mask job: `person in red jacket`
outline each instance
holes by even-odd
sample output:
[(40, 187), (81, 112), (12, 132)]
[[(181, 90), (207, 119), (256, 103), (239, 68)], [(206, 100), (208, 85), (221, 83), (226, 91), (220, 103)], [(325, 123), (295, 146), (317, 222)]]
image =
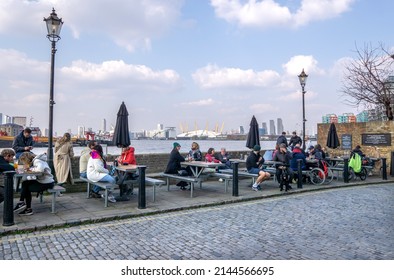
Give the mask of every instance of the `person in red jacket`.
[(135, 148), (130, 146), (125, 148), (124, 149), (118, 159), (118, 162), (121, 164), (128, 164), (137, 165), (136, 160), (134, 152), (135, 152)]
[(207, 162), (221, 163), (222, 162), (215, 157), (215, 152), (214, 148), (209, 148), (206, 155), (205, 156), (206, 163)]
[[(135, 165), (137, 164), (134, 152), (135, 152), (135, 148), (130, 146), (125, 148), (124, 148), (121, 154), (117, 159), (119, 164), (126, 165), (124, 164), (131, 165)], [(133, 193), (133, 185), (134, 184), (130, 183), (128, 184), (124, 184), (120, 186), (121, 192), (121, 196), (118, 200), (129, 200), (129, 195), (130, 197)], [(118, 172), (119, 181), (122, 181), (124, 176), (127, 176), (123, 179), (125, 180), (135, 180), (139, 177), (137, 173), (128, 173)]]

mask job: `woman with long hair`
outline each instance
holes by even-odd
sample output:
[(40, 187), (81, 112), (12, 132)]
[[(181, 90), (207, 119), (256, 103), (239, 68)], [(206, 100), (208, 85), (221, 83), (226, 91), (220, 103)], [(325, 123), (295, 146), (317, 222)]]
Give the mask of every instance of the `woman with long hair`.
[[(107, 182), (111, 184), (115, 184), (116, 182), (115, 178), (109, 175), (109, 170), (107, 169), (107, 165), (104, 157), (103, 152), (102, 146), (99, 144), (94, 146), (91, 152), (91, 156), (89, 159), (87, 167), (87, 178), (94, 182)], [(99, 195), (100, 187), (94, 186), (92, 191), (95, 196)], [(115, 203), (116, 201), (111, 191), (108, 195), (108, 201)]]
[(74, 184), (71, 165), (71, 160), (74, 156), (73, 147), (71, 140), (71, 136), (70, 133), (65, 133), (62, 138), (57, 141), (55, 145), (54, 164), (55, 171), (58, 185), (62, 185), (66, 183)]

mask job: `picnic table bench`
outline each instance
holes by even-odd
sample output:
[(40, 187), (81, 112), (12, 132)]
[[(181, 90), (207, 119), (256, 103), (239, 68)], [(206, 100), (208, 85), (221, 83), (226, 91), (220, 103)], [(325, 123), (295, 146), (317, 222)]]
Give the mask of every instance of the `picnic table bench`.
[(164, 173), (160, 173), (160, 176), (165, 178), (166, 180), (167, 189), (169, 192), (170, 188), (170, 179), (174, 179), (176, 180), (183, 181), (187, 182), (190, 186), (191, 192), (191, 197), (193, 197), (193, 191), (195, 182), (200, 184), (200, 188), (202, 188), (202, 177), (186, 176), (181, 176), (176, 174), (172, 174), (166, 173), (162, 172)]

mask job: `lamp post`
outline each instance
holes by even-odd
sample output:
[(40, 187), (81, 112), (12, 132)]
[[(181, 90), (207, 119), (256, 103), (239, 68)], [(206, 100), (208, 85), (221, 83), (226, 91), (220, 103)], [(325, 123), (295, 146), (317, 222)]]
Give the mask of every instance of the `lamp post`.
[(299, 81), (302, 88), (302, 101), (303, 119), (303, 126), (302, 143), (302, 147), (304, 151), (305, 149), (305, 121), (306, 123), (305, 114), (305, 92), (306, 94), (305, 87), (306, 82), (308, 75), (304, 72), (304, 68), (299, 76), (298, 74)]
[(62, 38), (59, 36), (63, 22), (61, 18), (58, 18), (54, 8), (53, 8), (51, 13), (49, 17), (44, 18), (47, 28), (48, 33), (47, 37), (51, 43), (51, 62), (50, 85), (49, 110), (48, 146), (48, 150), (47, 154), (48, 158), (48, 162), (53, 174), (54, 169), (53, 162), (53, 107), (55, 103), (54, 100), (54, 70), (56, 47), (56, 42)]

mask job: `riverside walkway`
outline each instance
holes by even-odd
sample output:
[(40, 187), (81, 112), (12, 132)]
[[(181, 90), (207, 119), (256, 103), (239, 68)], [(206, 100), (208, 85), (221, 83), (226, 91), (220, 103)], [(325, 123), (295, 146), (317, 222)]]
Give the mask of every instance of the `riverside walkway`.
[[(318, 186), (305, 184), (303, 189), (297, 189), (296, 184), (292, 184), (293, 189), (287, 193), (280, 192), (277, 183), (271, 180), (262, 184), (262, 191), (256, 192), (250, 188), (250, 180), (245, 179), (239, 180), (239, 196), (236, 197), (232, 196), (231, 188), (225, 193), (223, 183), (216, 180), (211, 180), (204, 183), (202, 189), (196, 187), (194, 193), (194, 197), (190, 199), (190, 191), (182, 191), (177, 187), (172, 185), (169, 192), (165, 186), (156, 189), (156, 202), (152, 201), (152, 190), (151, 186), (146, 188), (146, 209), (138, 209), (138, 198), (137, 196), (138, 188), (134, 188), (134, 194), (129, 201), (122, 201), (115, 203), (110, 203), (108, 208), (104, 208), (102, 199), (86, 198), (86, 192), (80, 192), (66, 193), (62, 196), (57, 198), (55, 214), (51, 213), (51, 196), (44, 196), (44, 202), (40, 203), (38, 198), (33, 198), (32, 206), (35, 214), (31, 216), (23, 216), (15, 215), (14, 221), (16, 225), (8, 226), (0, 225), (0, 236), (11, 234), (23, 231), (32, 231), (63, 227), (121, 219), (130, 218), (203, 207), (253, 200), (270, 198), (279, 196), (284, 197), (303, 192), (319, 191), (323, 191), (327, 189), (349, 187), (379, 183), (390, 184), (392, 183), (394, 188), (394, 177), (388, 177), (388, 180), (383, 180), (379, 177), (373, 176), (364, 181), (357, 180), (347, 183), (335, 180), (329, 184)], [(0, 217), (3, 217), (3, 205), (0, 206)], [(19, 200), (15, 197), (14, 204)]]

